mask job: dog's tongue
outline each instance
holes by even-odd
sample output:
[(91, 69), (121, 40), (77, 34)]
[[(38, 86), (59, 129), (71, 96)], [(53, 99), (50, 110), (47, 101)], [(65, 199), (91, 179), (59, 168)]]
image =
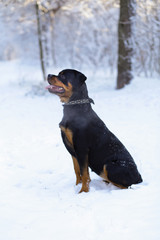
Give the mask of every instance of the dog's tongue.
[(63, 93), (64, 91), (65, 90), (61, 87), (59, 86), (49, 85), (44, 88), (46, 89), (53, 93)]
[(53, 86), (49, 85), (44, 88), (46, 89), (51, 89), (52, 87)]

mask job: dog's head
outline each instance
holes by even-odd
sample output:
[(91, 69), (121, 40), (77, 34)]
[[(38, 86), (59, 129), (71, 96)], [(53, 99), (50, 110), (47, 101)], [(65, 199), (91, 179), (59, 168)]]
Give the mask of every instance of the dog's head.
[(65, 103), (69, 101), (69, 100), (75, 91), (76, 93), (84, 83), (86, 79), (87, 79), (85, 75), (80, 72), (76, 70), (68, 69), (66, 69), (62, 71), (56, 76), (56, 75), (49, 74), (47, 79), (50, 85), (45, 88), (48, 89), (49, 92), (57, 95), (60, 97), (61, 101)]

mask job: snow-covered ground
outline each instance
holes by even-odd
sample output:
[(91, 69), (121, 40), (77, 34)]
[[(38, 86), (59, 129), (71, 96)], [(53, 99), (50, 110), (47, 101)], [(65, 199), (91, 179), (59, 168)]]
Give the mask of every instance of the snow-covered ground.
[(0, 62), (0, 69), (1, 78), (0, 85), (0, 240), (54, 240), (75, 239), (98, 240), (110, 239), (117, 240), (121, 239), (128, 240), (159, 240), (160, 236), (160, 189), (159, 185), (160, 179), (160, 146), (158, 140), (160, 133), (160, 80), (155, 78), (135, 78), (132, 83), (124, 89), (119, 91), (115, 91), (115, 77), (107, 78), (104, 73), (94, 75), (88, 72), (88, 84), (89, 94), (95, 101), (94, 109), (103, 120), (111, 131), (125, 144), (135, 160), (144, 180), (141, 185), (134, 185), (131, 189), (121, 190), (112, 185), (104, 183), (100, 177), (91, 172), (90, 192), (78, 194), (81, 186), (75, 186), (75, 177), (71, 159), (62, 142), (58, 125), (62, 117), (62, 107), (59, 98), (48, 93), (44, 96), (34, 96), (31, 92), (31, 84), (38, 84), (40, 77), (40, 72), (36, 71), (35, 67), (20, 66), (15, 62)]

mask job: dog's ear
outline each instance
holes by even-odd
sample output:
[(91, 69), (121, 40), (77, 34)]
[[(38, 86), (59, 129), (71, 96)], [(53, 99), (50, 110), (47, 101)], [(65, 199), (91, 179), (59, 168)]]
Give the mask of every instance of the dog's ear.
[(80, 73), (79, 75), (79, 79), (82, 85), (86, 80), (87, 78), (84, 74)]

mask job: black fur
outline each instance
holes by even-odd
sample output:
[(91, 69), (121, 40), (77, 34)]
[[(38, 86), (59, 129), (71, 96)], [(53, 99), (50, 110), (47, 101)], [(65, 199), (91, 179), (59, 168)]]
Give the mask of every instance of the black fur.
[[(90, 103), (84, 104), (64, 105), (64, 113), (62, 121), (60, 122), (60, 126), (70, 129), (73, 135), (73, 144), (72, 146), (66, 137), (64, 132), (62, 130), (62, 138), (65, 145), (67, 149), (71, 155), (77, 158), (81, 173), (82, 174), (87, 160), (88, 158), (88, 164), (92, 171), (93, 171), (99, 175), (103, 172), (105, 165), (109, 180), (116, 185), (119, 185), (126, 188), (134, 184), (142, 182), (142, 178), (137, 169), (137, 167), (132, 157), (125, 147), (112, 132), (108, 129), (104, 123), (97, 115), (93, 110)], [(67, 70), (63, 70), (63, 71), (56, 77), (66, 85), (70, 82), (73, 87), (73, 91), (72, 95), (68, 101), (71, 101), (89, 98), (87, 89), (85, 81), (86, 77), (81, 73), (75, 70)]]

